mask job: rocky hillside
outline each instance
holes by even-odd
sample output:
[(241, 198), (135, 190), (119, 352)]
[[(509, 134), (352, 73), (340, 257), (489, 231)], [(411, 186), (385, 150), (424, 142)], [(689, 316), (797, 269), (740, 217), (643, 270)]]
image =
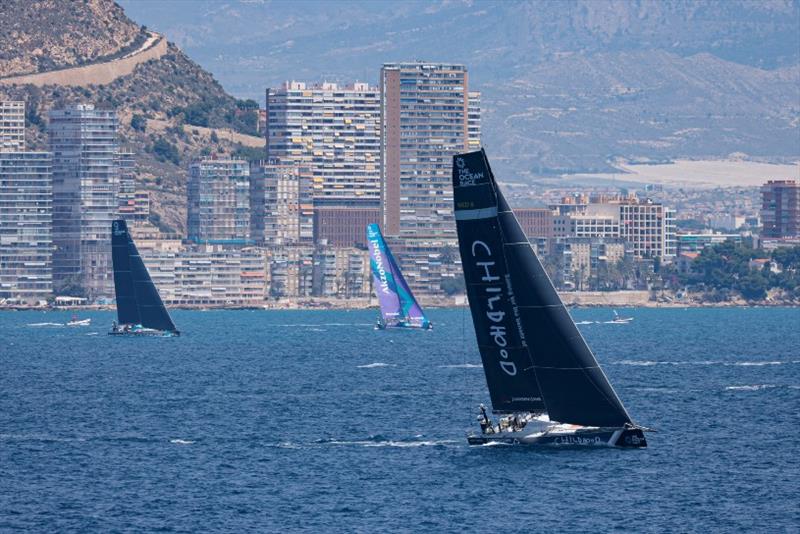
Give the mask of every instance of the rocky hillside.
[(102, 0), (3, 0), (0, 5), (0, 76), (34, 73), (97, 62), (122, 55), (138, 46), (145, 37), (140, 26), (128, 19), (119, 5)]
[[(108, 84), (71, 87), (50, 85), (42, 87), (27, 85), (0, 86), (0, 98), (26, 100), (28, 125), (27, 140), (30, 148), (46, 149), (47, 143), (47, 110), (75, 103), (92, 103), (99, 108), (118, 110), (121, 126), (121, 142), (133, 149), (137, 156), (139, 182), (151, 192), (152, 221), (167, 231), (185, 232), (185, 189), (188, 163), (198, 156), (211, 153), (236, 153), (255, 158), (262, 154), (263, 141), (255, 137), (257, 117), (253, 102), (239, 101), (228, 95), (212, 75), (202, 69), (175, 46), (170, 43), (167, 53), (158, 59), (142, 63), (129, 75), (120, 77)], [(66, 12), (81, 7), (82, 19), (94, 27), (96, 4), (104, 5), (106, 11), (118, 13), (115, 19), (123, 29), (134, 25), (113, 2), (93, 0), (89, 2), (55, 2), (64, 12), (65, 20), (71, 21)], [(39, 6), (20, 3), (23, 18), (32, 19)], [(251, 146), (229, 142), (228, 130), (241, 133), (236, 140)], [(98, 54), (106, 58), (113, 49), (113, 44)], [(53, 36), (69, 34), (58, 26)], [(19, 49), (16, 59), (26, 56), (26, 50)], [(115, 33), (113, 28), (107, 28), (107, 34)], [(56, 49), (67, 47), (62, 41)], [(108, 15), (99, 21), (109, 22)], [(54, 13), (54, 23), (60, 18)]]

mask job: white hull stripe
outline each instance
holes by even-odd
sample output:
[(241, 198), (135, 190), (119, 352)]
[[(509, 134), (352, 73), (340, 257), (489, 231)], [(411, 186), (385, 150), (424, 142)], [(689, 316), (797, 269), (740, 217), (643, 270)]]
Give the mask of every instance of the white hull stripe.
[(496, 205), (495, 207), (467, 210), (457, 210), (455, 213), (455, 220), (475, 220), (496, 217), (498, 212)]

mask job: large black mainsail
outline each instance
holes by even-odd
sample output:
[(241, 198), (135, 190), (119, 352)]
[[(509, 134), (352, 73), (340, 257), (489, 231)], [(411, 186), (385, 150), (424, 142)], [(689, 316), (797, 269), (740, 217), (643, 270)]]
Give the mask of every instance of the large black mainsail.
[(114, 220), (112, 224), (112, 257), (118, 318), (120, 325), (140, 325), (145, 328), (170, 332), (178, 332), (167, 311), (129, 233), (125, 220)]
[(490, 168), (485, 154), (482, 150), (454, 156), (453, 177), (455, 216), (468, 297), (494, 411), (500, 412), (523, 411), (546, 411), (551, 420), (569, 424), (604, 427), (621, 426), (632, 421), (561, 301), (523, 231), (499, 189)]

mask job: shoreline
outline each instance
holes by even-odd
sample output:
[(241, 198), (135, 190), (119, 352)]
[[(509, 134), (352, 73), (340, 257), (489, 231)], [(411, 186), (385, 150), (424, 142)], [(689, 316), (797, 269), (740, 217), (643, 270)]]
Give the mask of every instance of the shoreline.
[[(740, 299), (722, 302), (715, 302), (689, 299), (679, 300), (663, 296), (655, 301), (649, 291), (621, 291), (603, 292), (593, 291), (591, 292), (562, 292), (558, 294), (566, 306), (570, 308), (632, 307), (647, 308), (720, 308), (741, 307), (745, 308), (762, 307), (800, 307), (800, 302), (767, 300), (751, 302)], [(267, 311), (298, 310), (351, 310), (378, 309), (378, 304), (374, 299), (360, 298), (345, 299), (323, 298), (293, 298), (260, 303), (222, 304), (187, 304), (165, 303), (170, 310), (263, 310)], [(114, 304), (94, 305), (77, 305), (41, 306), (16, 304), (0, 306), (0, 311), (112, 311), (116, 309)], [(462, 295), (451, 297), (422, 297), (418, 300), (422, 306), (430, 309), (467, 307), (466, 297)]]

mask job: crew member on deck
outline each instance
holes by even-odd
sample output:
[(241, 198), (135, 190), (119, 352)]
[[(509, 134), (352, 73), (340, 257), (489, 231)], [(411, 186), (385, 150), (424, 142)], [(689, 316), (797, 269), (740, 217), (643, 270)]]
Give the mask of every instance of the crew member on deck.
[(487, 415), (485, 406), (482, 404), (480, 404), (479, 407), (481, 413), (479, 416), (480, 426), (483, 433), (490, 433), (489, 431), (493, 430), (492, 427), (491, 422)]

